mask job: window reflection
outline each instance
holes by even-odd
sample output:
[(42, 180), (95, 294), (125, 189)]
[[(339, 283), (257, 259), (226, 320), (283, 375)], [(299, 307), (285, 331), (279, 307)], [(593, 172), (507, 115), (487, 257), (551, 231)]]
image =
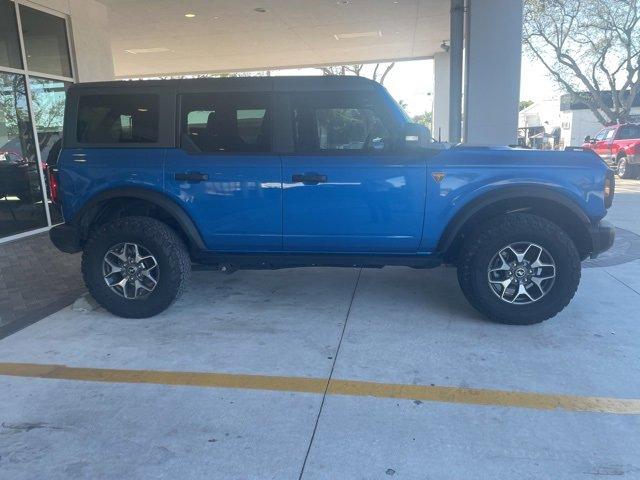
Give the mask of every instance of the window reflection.
[(26, 88), (24, 76), (15, 74), (0, 73), (0, 236), (10, 235), (31, 229), (43, 227), (47, 224), (41, 188), (41, 184), (34, 140), (27, 103)]
[(30, 77), (30, 84), (32, 103), (36, 126), (36, 130), (42, 161), (42, 165), (45, 171), (45, 181), (47, 188), (47, 195), (52, 223), (62, 223), (62, 216), (59, 205), (52, 203), (48, 182), (47, 169), (55, 165), (61, 147), (66, 91), (71, 83), (34, 77)]

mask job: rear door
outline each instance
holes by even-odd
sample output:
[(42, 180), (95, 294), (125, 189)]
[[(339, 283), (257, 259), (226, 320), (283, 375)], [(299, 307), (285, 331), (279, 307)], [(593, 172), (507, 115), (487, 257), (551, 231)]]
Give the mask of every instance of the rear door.
[(282, 193), (280, 156), (271, 153), (272, 97), (271, 92), (219, 93), (184, 93), (179, 96), (179, 118), (180, 130), (178, 147), (167, 151), (165, 167), (165, 189), (190, 215), (196, 223), (208, 249), (218, 251), (251, 252), (282, 250)]
[(417, 251), (422, 232), (426, 190), (426, 161), (417, 155), (408, 155), (398, 151), (399, 137), (402, 126), (393, 120), (390, 113), (374, 92), (319, 92), (291, 94), (289, 110), (290, 124), (292, 128), (294, 153), (283, 155), (283, 241), (285, 251), (320, 252), (406, 253)]
[(64, 147), (58, 160), (60, 187), (60, 192), (65, 219), (70, 220), (86, 202), (102, 191), (125, 187), (134, 187), (162, 192), (163, 178), (163, 165), (165, 150), (174, 144), (175, 136), (174, 120), (175, 108), (175, 94), (172, 85), (158, 86), (152, 82), (148, 85), (124, 85), (117, 87), (74, 87), (70, 88), (65, 121)]
[(615, 160), (620, 151), (625, 151), (632, 145), (636, 144), (640, 138), (640, 125), (632, 124), (624, 125), (619, 127), (615, 137), (615, 141), (613, 142), (612, 157)]

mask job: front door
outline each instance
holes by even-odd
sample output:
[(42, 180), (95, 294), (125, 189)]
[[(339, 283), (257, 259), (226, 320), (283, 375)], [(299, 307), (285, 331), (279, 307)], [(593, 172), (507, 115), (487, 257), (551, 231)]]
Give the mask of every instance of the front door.
[(280, 157), (271, 152), (271, 95), (267, 93), (205, 93), (181, 94), (180, 103), (180, 146), (167, 152), (165, 168), (166, 191), (188, 212), (198, 227), (208, 249), (215, 251), (242, 252), (278, 251), (282, 249), (282, 193)]
[(417, 251), (422, 234), (426, 189), (426, 163), (423, 157), (398, 152), (400, 126), (393, 123), (384, 106), (376, 101), (375, 93), (353, 92), (327, 92), (313, 95), (292, 95), (290, 112), (293, 129), (295, 153), (283, 155), (283, 247), (285, 251), (348, 253), (408, 253)]
[(611, 161), (610, 160), (611, 142), (615, 130), (610, 128), (603, 130), (596, 135), (594, 144), (593, 149), (601, 158), (607, 162)]

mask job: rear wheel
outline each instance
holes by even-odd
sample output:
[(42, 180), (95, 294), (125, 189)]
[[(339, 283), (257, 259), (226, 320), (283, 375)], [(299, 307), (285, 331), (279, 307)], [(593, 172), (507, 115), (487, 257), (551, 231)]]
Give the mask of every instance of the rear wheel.
[(471, 236), (463, 247), (458, 267), (458, 278), (461, 287), (470, 304), (491, 320), (504, 324), (527, 325), (541, 322), (556, 315), (570, 302), (579, 284), (581, 269), (580, 258), (574, 243), (562, 229), (555, 224), (541, 217), (531, 214), (520, 213), (506, 215), (489, 221), (476, 230), (477, 234)]
[(116, 315), (131, 318), (144, 318), (158, 314), (170, 306), (182, 293), (190, 274), (190, 259), (185, 245), (175, 232), (165, 224), (155, 219), (144, 217), (127, 217), (115, 220), (100, 227), (92, 233), (85, 247), (82, 262), (83, 277), (90, 292), (100, 305)]

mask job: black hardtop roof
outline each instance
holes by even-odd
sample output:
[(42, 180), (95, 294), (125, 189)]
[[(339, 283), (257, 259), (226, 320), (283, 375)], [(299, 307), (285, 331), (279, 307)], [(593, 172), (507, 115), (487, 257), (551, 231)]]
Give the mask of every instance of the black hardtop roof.
[(125, 90), (134, 90), (138, 92), (146, 88), (166, 87), (180, 92), (215, 91), (329, 91), (351, 90), (370, 91), (380, 86), (377, 82), (364, 77), (352, 76), (339, 76), (285, 76), (200, 78), (186, 79), (146, 80), (121, 80), (101, 82), (90, 82), (73, 84), (70, 88), (74, 90), (90, 89), (95, 90), (104, 89)]

